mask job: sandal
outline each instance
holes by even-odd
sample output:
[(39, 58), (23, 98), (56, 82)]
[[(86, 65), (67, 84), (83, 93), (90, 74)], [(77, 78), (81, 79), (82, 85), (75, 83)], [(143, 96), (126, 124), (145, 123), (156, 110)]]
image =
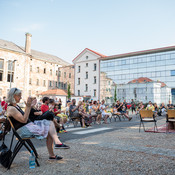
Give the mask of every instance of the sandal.
[(56, 155), (57, 156), (49, 157), (49, 160), (59, 160), (63, 159), (63, 157)]

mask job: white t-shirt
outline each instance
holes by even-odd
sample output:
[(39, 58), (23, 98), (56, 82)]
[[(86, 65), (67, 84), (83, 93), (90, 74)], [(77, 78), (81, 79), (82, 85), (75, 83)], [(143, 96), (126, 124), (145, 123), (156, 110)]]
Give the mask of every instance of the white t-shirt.
[(104, 108), (105, 110), (105, 105), (104, 104), (102, 105), (101, 103), (100, 107), (100, 111), (103, 113), (101, 114), (105, 113)]

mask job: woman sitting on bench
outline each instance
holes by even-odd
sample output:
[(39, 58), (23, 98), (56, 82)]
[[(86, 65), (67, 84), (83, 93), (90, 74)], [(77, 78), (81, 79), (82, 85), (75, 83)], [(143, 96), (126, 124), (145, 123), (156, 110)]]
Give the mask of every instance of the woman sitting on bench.
[(55, 155), (53, 151), (53, 143), (55, 143), (55, 149), (60, 148), (68, 148), (70, 147), (62, 143), (61, 142), (58, 138), (53, 121), (49, 120), (40, 120), (32, 122), (28, 119), (29, 117), (30, 112), (31, 108), (32, 107), (36, 104), (37, 100), (29, 96), (26, 103), (25, 112), (16, 104), (20, 102), (21, 96), (21, 90), (12, 87), (8, 93), (7, 101), (9, 104), (7, 110), (7, 115), (11, 120), (17, 132), (21, 137), (22, 138), (26, 138), (35, 137), (39, 139), (47, 138), (46, 143), (49, 155), (49, 159), (53, 159), (58, 160), (62, 159), (62, 157)]

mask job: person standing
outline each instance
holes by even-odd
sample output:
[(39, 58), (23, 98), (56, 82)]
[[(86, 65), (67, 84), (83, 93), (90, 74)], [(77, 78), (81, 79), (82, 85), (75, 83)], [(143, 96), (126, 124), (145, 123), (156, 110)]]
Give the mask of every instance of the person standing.
[(62, 103), (61, 98), (59, 98), (58, 105), (58, 109), (61, 110)]
[(131, 103), (131, 107), (132, 113), (132, 115), (134, 110), (136, 115), (136, 106), (134, 100), (132, 99)]

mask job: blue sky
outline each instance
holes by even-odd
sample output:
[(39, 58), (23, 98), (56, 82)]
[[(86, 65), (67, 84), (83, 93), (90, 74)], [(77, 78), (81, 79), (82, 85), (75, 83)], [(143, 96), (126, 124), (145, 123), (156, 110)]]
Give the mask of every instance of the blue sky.
[(170, 46), (175, 45), (175, 0), (0, 0), (0, 39), (11, 41), (21, 46), (25, 46), (25, 33), (28, 32), (32, 34), (32, 49), (55, 55), (71, 63), (71, 62), (84, 48), (88, 48), (108, 56), (135, 51)]

